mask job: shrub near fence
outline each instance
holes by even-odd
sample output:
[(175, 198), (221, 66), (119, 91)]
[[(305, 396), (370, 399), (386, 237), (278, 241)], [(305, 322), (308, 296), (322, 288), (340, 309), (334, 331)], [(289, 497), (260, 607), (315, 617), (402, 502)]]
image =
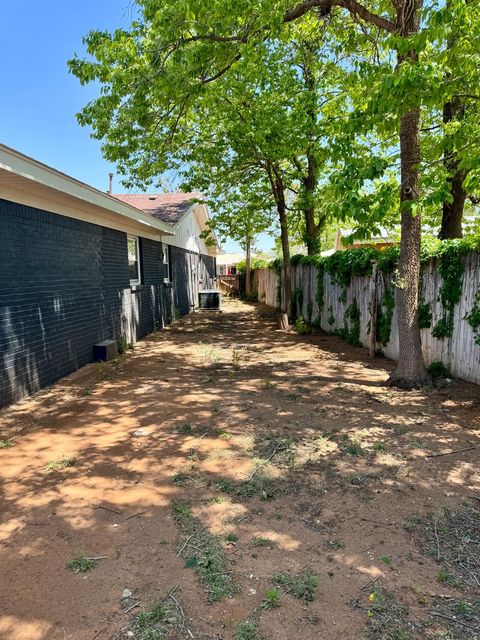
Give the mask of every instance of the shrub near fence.
[[(371, 303), (374, 292), (376, 301), (376, 348), (392, 359), (397, 360), (399, 353), (396, 296), (398, 283), (395, 271), (395, 250), (382, 253), (372, 250), (356, 249), (337, 253), (325, 260), (303, 256), (292, 258), (292, 304), (295, 317), (301, 316), (308, 324), (319, 327), (329, 333), (336, 333), (354, 345), (371, 346)], [(435, 361), (442, 361), (455, 377), (480, 384), (480, 253), (469, 250), (469, 245), (462, 240), (439, 245), (435, 251), (425, 252), (423, 259), (420, 298), (420, 322), (423, 354), (427, 365)], [(278, 268), (255, 270), (254, 280), (259, 302), (280, 309), (281, 274)], [(342, 255), (355, 253), (352, 261), (357, 263), (355, 267), (346, 268), (349, 258)], [(376, 261), (378, 266), (376, 276), (372, 277), (372, 265)]]

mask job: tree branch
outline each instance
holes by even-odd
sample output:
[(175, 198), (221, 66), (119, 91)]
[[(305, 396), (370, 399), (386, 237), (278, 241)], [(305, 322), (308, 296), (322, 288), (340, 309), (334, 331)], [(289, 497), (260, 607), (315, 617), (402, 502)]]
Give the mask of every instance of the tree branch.
[(335, 6), (347, 9), (352, 15), (357, 16), (363, 20), (382, 29), (391, 33), (397, 32), (397, 25), (389, 19), (378, 15), (370, 11), (363, 5), (356, 0), (306, 0), (284, 13), (284, 22), (291, 22), (299, 18), (315, 8), (328, 12)]

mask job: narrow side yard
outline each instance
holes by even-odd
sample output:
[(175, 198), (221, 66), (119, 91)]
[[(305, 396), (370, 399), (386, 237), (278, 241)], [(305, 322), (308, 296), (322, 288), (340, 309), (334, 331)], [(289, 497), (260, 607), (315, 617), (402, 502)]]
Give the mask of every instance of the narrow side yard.
[(400, 393), (383, 385), (393, 364), (385, 359), (368, 360), (366, 350), (349, 347), (338, 338), (324, 335), (306, 336), (280, 332), (269, 309), (233, 301), (219, 314), (196, 314), (145, 340), (110, 364), (91, 364), (37, 396), (0, 412), (0, 638), (7, 640), (156, 640), (167, 639), (284, 640), (417, 639), (474, 640), (480, 637), (480, 396), (478, 387), (457, 381), (439, 389)]

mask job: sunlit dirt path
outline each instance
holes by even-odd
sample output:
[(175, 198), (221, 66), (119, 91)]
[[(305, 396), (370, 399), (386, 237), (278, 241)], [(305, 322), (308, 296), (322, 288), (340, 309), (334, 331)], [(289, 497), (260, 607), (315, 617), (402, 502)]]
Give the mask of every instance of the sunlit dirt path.
[[(418, 527), (408, 526), (443, 506), (454, 506), (480, 495), (479, 456), (480, 406), (478, 387), (457, 381), (443, 389), (404, 393), (383, 386), (392, 364), (383, 359), (369, 360), (365, 350), (348, 347), (339, 338), (322, 335), (304, 336), (279, 331), (270, 310), (230, 301), (221, 313), (196, 314), (147, 339), (108, 366), (91, 364), (36, 396), (0, 412), (0, 439), (13, 445), (0, 450), (0, 638), (7, 640), (105, 640), (133, 637), (129, 621), (150, 602), (166, 598), (173, 587), (186, 617), (183, 628), (169, 627), (168, 638), (233, 639), (239, 622), (253, 617), (266, 640), (350, 640), (368, 631), (369, 584), (382, 583), (400, 604), (409, 606), (412, 637), (432, 637), (443, 628), (439, 617), (429, 629), (419, 626), (439, 594), (453, 594), (452, 587), (438, 582), (439, 564), (425, 550)], [(225, 558), (225, 570), (236, 584), (236, 595), (208, 604), (209, 586), (199, 582), (194, 566), (185, 555), (185, 532), (172, 514), (172, 504), (186, 504), (205, 530), (216, 535)], [(296, 574), (307, 569), (318, 577), (315, 598), (307, 604), (287, 593), (274, 608), (261, 607), (276, 572)], [(79, 556), (101, 558), (90, 572), (78, 574), (68, 570), (65, 563)], [(130, 612), (121, 597), (126, 588), (132, 593)], [(459, 453), (436, 457), (430, 455), (466, 449)]]

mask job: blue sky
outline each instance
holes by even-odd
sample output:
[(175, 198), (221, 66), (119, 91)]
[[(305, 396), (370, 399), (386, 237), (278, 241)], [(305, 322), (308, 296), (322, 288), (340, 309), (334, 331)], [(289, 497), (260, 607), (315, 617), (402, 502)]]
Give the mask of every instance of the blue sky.
[[(97, 95), (98, 87), (93, 86), (81, 87), (78, 81), (68, 73), (66, 62), (74, 53), (83, 54), (82, 36), (92, 29), (113, 29), (128, 25), (132, 18), (132, 3), (128, 0), (15, 0), (11, 2), (0, 0), (0, 142), (102, 190), (108, 189), (108, 172), (116, 168), (102, 158), (99, 142), (90, 138), (89, 131), (78, 126), (75, 115), (84, 104)], [(261, 248), (272, 245), (272, 239), (262, 238)], [(228, 243), (223, 247), (227, 250), (236, 250), (235, 243)], [(114, 191), (124, 190), (115, 179)]]

